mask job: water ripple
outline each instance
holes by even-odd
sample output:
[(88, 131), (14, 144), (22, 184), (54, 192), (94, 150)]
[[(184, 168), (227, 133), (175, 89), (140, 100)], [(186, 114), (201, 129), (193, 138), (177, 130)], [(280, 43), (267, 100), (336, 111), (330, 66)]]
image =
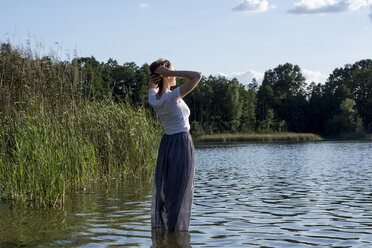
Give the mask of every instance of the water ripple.
[[(269, 247), (327, 246), (356, 247), (372, 246), (370, 236), (372, 236), (371, 197), (372, 156), (370, 152), (372, 147), (371, 143), (331, 143), (324, 143), (265, 145), (204, 146), (197, 152), (197, 159), (200, 163), (196, 174), (197, 178), (194, 213), (193, 218), (200, 221), (194, 221), (193, 229), (205, 229), (206, 225), (210, 226), (219, 231), (218, 235), (211, 234), (212, 230), (207, 232), (210, 239), (224, 239), (224, 243), (228, 242), (231, 247), (242, 243), (233, 237), (251, 241), (249, 245), (256, 246), (263, 245)], [(219, 230), (215, 226), (225, 227)], [(209, 245), (209, 240), (204, 243)]]
[(39, 211), (10, 207), (0, 203), (1, 224), (0, 233), (0, 247), (36, 246), (41, 247), (314, 247), (372, 247), (372, 152), (372, 142), (322, 142), (318, 143), (284, 144), (256, 144), (196, 147), (196, 171), (194, 200), (190, 232), (164, 232), (157, 230), (150, 230), (151, 181), (130, 182), (84, 194), (70, 194), (67, 198), (69, 202), (64, 211)]

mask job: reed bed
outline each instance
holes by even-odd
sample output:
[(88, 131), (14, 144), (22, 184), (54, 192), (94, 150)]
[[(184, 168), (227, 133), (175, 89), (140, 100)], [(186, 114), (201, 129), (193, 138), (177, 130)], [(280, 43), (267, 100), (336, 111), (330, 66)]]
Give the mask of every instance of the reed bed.
[(150, 114), (148, 110), (121, 102), (113, 102), (111, 81), (98, 83), (92, 68), (76, 57), (71, 61), (61, 61), (56, 55), (42, 56), (38, 51), (34, 52), (29, 43), (26, 47), (15, 47), (9, 43), (1, 43), (0, 48), (0, 199), (32, 205), (60, 207), (64, 205), (66, 193), (74, 191), (87, 190), (126, 178), (149, 178), (153, 174), (161, 130), (159, 121)]
[(0, 136), (0, 194), (2, 198), (19, 200), (26, 203), (31, 202), (46, 206), (59, 206), (63, 205), (66, 192), (85, 189), (89, 188), (100, 182), (107, 182), (113, 179), (122, 179), (128, 176), (133, 177), (140, 177), (151, 175), (154, 168), (158, 141), (161, 134), (159, 130), (157, 120), (150, 117), (148, 112), (144, 110), (138, 110), (125, 104), (117, 104), (107, 99), (94, 102), (87, 101), (74, 113), (69, 111), (56, 115), (45, 109), (42, 103), (34, 99), (21, 111), (13, 111), (1, 119), (2, 130)]
[(256, 142), (291, 142), (314, 141), (318, 141), (323, 139), (319, 136), (314, 134), (308, 133), (292, 133), (285, 132), (281, 133), (258, 134), (254, 133), (238, 133), (234, 134), (226, 133), (222, 134), (204, 135), (195, 138), (195, 142), (200, 144), (205, 143), (233, 143)]

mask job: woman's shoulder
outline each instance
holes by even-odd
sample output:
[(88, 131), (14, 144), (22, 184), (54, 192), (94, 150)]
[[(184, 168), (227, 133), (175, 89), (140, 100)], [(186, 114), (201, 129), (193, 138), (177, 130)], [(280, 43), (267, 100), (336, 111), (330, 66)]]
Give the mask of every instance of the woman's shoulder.
[(153, 88), (149, 90), (149, 103), (152, 105), (160, 105), (165, 102), (170, 103), (175, 103), (180, 99), (179, 88), (180, 87), (178, 87), (173, 90), (165, 92), (159, 97), (157, 93), (158, 93), (158, 90)]
[(165, 92), (167, 93), (166, 97), (167, 101), (172, 102), (177, 102), (180, 98), (179, 87), (176, 88), (171, 91)]
[(155, 95), (158, 91), (158, 89), (156, 88), (150, 88), (149, 91), (149, 95)]
[(156, 95), (157, 95), (158, 90), (154, 88), (150, 88), (149, 90), (148, 99), (150, 105), (156, 105), (157, 103)]

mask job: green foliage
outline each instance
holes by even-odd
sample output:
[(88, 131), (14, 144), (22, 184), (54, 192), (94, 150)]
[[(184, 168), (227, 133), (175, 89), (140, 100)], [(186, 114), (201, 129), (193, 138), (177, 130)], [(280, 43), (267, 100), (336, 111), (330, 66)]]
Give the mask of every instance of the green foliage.
[[(343, 100), (350, 98), (354, 100), (356, 104), (356, 109), (360, 115), (365, 126), (367, 132), (372, 132), (372, 125), (371, 104), (370, 104), (372, 97), (372, 59), (365, 59), (357, 62), (353, 64), (348, 64), (343, 67), (345, 68), (336, 68), (330, 76), (324, 88), (324, 95), (331, 99), (326, 103), (333, 107), (333, 111), (335, 109), (337, 110)], [(343, 87), (342, 84), (349, 90), (344, 96), (338, 99), (335, 92), (339, 87)], [(334, 115), (336, 111), (330, 114), (330, 118)]]
[[(356, 104), (356, 109), (362, 120), (367, 133), (372, 133), (372, 60), (362, 60), (350, 65), (335, 69), (324, 84), (312, 84), (306, 88), (305, 79), (299, 66), (288, 63), (283, 64), (266, 71), (263, 82), (260, 86), (254, 78), (248, 86), (240, 84), (235, 78), (230, 80), (220, 76), (216, 77), (212, 76), (204, 77), (196, 88), (184, 99), (190, 108), (191, 112), (190, 121), (192, 127), (191, 131), (194, 135), (202, 133), (268, 132), (275, 131), (310, 132), (317, 133), (325, 136), (334, 135), (326, 125), (335, 116), (340, 114), (340, 104), (347, 98), (353, 99)], [(10, 103), (26, 101), (32, 95), (41, 96), (44, 101), (49, 101), (48, 105), (57, 111), (69, 104), (71, 109), (76, 108), (82, 100), (89, 100), (93, 101), (108, 98), (112, 93), (112, 98), (117, 102), (123, 101), (132, 105), (140, 107), (150, 108), (147, 102), (149, 69), (147, 63), (140, 67), (131, 61), (120, 65), (116, 60), (110, 59), (105, 63), (96, 61), (95, 57), (76, 58), (69, 62), (56, 61), (51, 57), (36, 58), (28, 48), (26, 52), (14, 49), (8, 44), (2, 44), (0, 66), (2, 72), (1, 79), (0, 103), (1, 111), (5, 113), (9, 109)], [(177, 85), (182, 84), (186, 79), (177, 79)]]
[(140, 177), (152, 175), (157, 153), (157, 145), (162, 133), (159, 121), (146, 109), (141, 107), (145, 98), (142, 94), (147, 95), (146, 89), (134, 90), (129, 104), (122, 102), (123, 95), (114, 98), (111, 94), (119, 74), (133, 76), (133, 83), (140, 77), (143, 83), (148, 80), (147, 67), (138, 68), (132, 63), (119, 66), (116, 61), (110, 60), (105, 64), (96, 61), (94, 57), (86, 58), (76, 58), (69, 62), (62, 62), (52, 57), (38, 57), (29, 49), (25, 50), (15, 49), (9, 44), (2, 44), (0, 54), (0, 198), (44, 206), (63, 206), (66, 192), (94, 187), (99, 183), (127, 177)]
[(360, 137), (362, 133), (363, 129), (363, 124), (361, 119), (355, 109), (356, 104), (354, 100), (347, 98), (340, 104), (340, 110), (339, 114), (335, 114), (328, 122), (326, 127), (329, 134), (333, 136), (345, 137), (347, 136)]
[(195, 142), (200, 144), (211, 143), (228, 143), (251, 142), (288, 142), (311, 141), (319, 141), (323, 139), (319, 136), (314, 134), (304, 133), (291, 133), (284, 132), (280, 133), (272, 133), (260, 134), (256, 133), (244, 134), (245, 133), (233, 134), (229, 133), (209, 135), (203, 135), (196, 138)]
[[(156, 154), (156, 146), (152, 145), (160, 136), (160, 126), (147, 102), (149, 66), (145, 64), (140, 67), (131, 61), (120, 65), (115, 59), (110, 59), (105, 63), (99, 62), (93, 57), (85, 57), (75, 58), (70, 61), (61, 61), (53, 55), (41, 57), (30, 48), (22, 49), (13, 48), (11, 44), (3, 43), (0, 48), (0, 119), (1, 123), (0, 138), (0, 189), (7, 197), (37, 200), (43, 198), (46, 202), (63, 201), (62, 196), (66, 190), (86, 187), (99, 178), (111, 178), (115, 176), (131, 174), (136, 175), (150, 173)], [(228, 133), (312, 132), (325, 136), (339, 136), (362, 135), (364, 129), (369, 135), (372, 131), (372, 60), (368, 59), (335, 69), (324, 84), (313, 83), (306, 88), (304, 77), (299, 66), (287, 63), (266, 71), (263, 82), (260, 86), (255, 79), (247, 86), (241, 84), (235, 79), (230, 80), (220, 76), (203, 77), (198, 86), (184, 99), (190, 108), (191, 131), (194, 135)], [(50, 181), (34, 181), (39, 177), (52, 179)], [(182, 84), (185, 79), (177, 79), (177, 85)]]
[(196, 137), (201, 135), (205, 133), (204, 132), (202, 128), (201, 128), (199, 124), (195, 119), (193, 122), (192, 120), (190, 127), (190, 131), (193, 135), (194, 136)]
[(65, 192), (92, 187), (100, 180), (108, 181), (114, 178), (120, 179), (129, 175), (133, 177), (139, 177), (152, 174), (156, 160), (157, 146), (161, 133), (158, 122), (149, 117), (149, 112), (142, 110), (137, 110), (125, 104), (116, 104), (109, 99), (93, 102), (88, 101), (80, 106), (77, 112), (65, 112), (59, 115), (53, 114), (39, 101), (35, 100), (27, 104), (21, 111), (14, 110), (2, 120), (3, 131), (0, 135), (0, 160), (2, 161), (0, 179), (1, 184), (0, 195), (4, 198), (35, 202), (42, 205), (50, 205), (55, 206), (63, 204)]
[(242, 113), (240, 123), (240, 131), (244, 133), (250, 132), (254, 132), (255, 131), (256, 119), (255, 111), (256, 107), (256, 95), (253, 89), (249, 89), (247, 92), (243, 87), (240, 87), (240, 93), (242, 97)]
[[(356, 109), (364, 122), (364, 128), (368, 133), (372, 132), (372, 64), (371, 60), (363, 60), (351, 65), (346, 65), (345, 68), (336, 69), (325, 84), (311, 84), (306, 88), (304, 77), (299, 66), (288, 63), (280, 65), (273, 69), (266, 71), (262, 85), (258, 85), (255, 79), (246, 87), (238, 83), (236, 79), (228, 80), (223, 77), (212, 77), (204, 78), (200, 84), (185, 100), (190, 107), (191, 111), (190, 122), (197, 121), (198, 127), (208, 134), (224, 133), (228, 132), (232, 133), (239, 132), (243, 133), (258, 132), (281, 132), (285, 131), (300, 132), (308, 132), (320, 134), (324, 136), (335, 136), (334, 131), (327, 127), (331, 119), (335, 116), (340, 116), (340, 105), (346, 99), (353, 99), (356, 103)], [(192, 133), (200, 132), (193, 128)], [(336, 132), (341, 131), (343, 129), (336, 129)]]
[(265, 119), (261, 120), (259, 123), (258, 129), (257, 130), (258, 132), (267, 133), (272, 132), (274, 125), (274, 113), (273, 109), (269, 108), (268, 110), (267, 108)]
[(289, 64), (291, 63), (286, 63), (286, 64), (278, 66), (272, 70), (266, 71), (262, 85), (268, 85), (272, 88), (275, 93), (275, 97), (280, 99), (287, 98), (288, 96), (305, 95), (305, 79), (301, 72), (300, 66)]
[[(266, 72), (262, 85), (267, 90), (264, 90), (264, 96), (258, 102), (262, 101), (261, 105), (265, 106), (264, 109), (272, 108), (275, 114), (275, 119), (278, 120), (278, 123), (284, 120), (288, 128), (292, 131), (301, 132), (306, 131), (306, 122), (304, 118), (306, 115), (307, 107), (305, 83), (305, 79), (301, 72), (299, 66), (286, 63)], [(267, 115), (263, 112), (262, 118)], [(259, 89), (258, 96), (260, 91)]]
[(239, 90), (239, 84), (237, 80), (235, 79), (230, 82), (227, 87), (225, 103), (225, 107), (227, 108), (227, 119), (229, 123), (230, 123), (229, 128), (232, 132), (237, 132), (240, 124), (240, 120), (242, 112), (242, 105), (243, 101), (241, 101), (241, 98)]
[[(121, 64), (111, 58), (105, 63), (97, 61), (93, 56), (76, 58), (69, 61), (61, 61), (53, 55), (41, 57), (30, 48), (18, 49), (2, 42), (0, 51), (0, 197), (47, 205), (63, 205), (65, 192), (92, 187), (99, 181), (108, 181), (114, 178), (123, 178), (129, 175), (136, 177), (151, 174), (155, 163), (158, 141), (161, 135), (161, 128), (159, 122), (151, 111), (147, 102), (149, 66), (145, 64), (140, 67), (132, 62)], [(261, 86), (255, 79), (247, 86), (241, 84), (235, 79), (230, 80), (220, 76), (203, 77), (198, 86), (185, 99), (191, 111), (190, 119), (192, 135), (201, 137), (205, 134), (215, 134), (209, 140), (219, 137), (226, 141), (253, 140), (269, 141), (281, 136), (280, 140), (313, 140), (309, 136), (268, 134), (274, 132), (310, 132), (333, 137), (361, 137), (365, 131), (370, 134), (372, 130), (372, 60), (367, 59), (335, 69), (324, 84), (312, 84), (305, 88), (305, 79), (299, 66), (286, 63), (266, 72)], [(177, 85), (182, 84), (185, 79), (177, 79)], [(254, 137), (254, 132), (265, 133)]]
[(268, 85), (262, 85), (259, 89), (257, 93), (257, 112), (256, 112), (258, 121), (262, 121), (267, 118), (267, 114), (268, 110), (273, 108), (274, 102), (274, 94), (272, 88)]

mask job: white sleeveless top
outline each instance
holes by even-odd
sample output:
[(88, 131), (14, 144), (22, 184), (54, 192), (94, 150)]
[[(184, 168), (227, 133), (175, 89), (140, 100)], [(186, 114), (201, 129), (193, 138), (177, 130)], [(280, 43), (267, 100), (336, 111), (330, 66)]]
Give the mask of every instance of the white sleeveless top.
[(172, 91), (165, 92), (160, 99), (156, 99), (156, 95), (159, 89), (151, 88), (150, 87), (148, 99), (149, 103), (153, 108), (159, 117), (166, 135), (170, 135), (182, 132), (187, 132), (190, 130), (190, 126), (189, 121), (190, 111), (187, 105), (180, 96), (179, 87), (178, 87)]

